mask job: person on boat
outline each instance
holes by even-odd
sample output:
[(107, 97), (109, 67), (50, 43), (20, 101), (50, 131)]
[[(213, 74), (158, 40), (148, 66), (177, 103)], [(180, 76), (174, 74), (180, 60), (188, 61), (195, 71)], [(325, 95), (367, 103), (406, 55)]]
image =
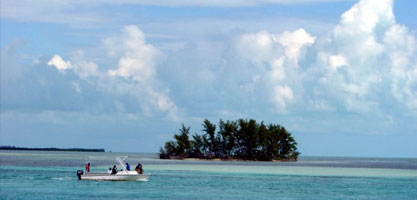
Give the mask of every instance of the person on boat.
[(126, 164), (126, 170), (129, 171), (130, 171), (130, 166), (127, 162)]
[(135, 172), (136, 170), (139, 175), (140, 173), (140, 163), (135, 167)]
[(86, 173), (90, 172), (90, 163), (89, 163), (85, 165)]
[(110, 174), (117, 174), (117, 168), (115, 164), (114, 167), (112, 169), (112, 173)]
[(112, 174), (112, 168), (110, 167), (107, 172), (109, 175)]
[(135, 171), (137, 171), (138, 174), (142, 174), (143, 172), (142, 166), (140, 163), (136, 166)]

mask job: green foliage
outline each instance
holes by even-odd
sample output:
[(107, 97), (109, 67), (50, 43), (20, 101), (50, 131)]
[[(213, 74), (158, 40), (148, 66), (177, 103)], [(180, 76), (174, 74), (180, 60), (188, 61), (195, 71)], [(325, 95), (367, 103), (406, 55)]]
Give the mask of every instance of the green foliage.
[(160, 148), (160, 158), (167, 158), (173, 157), (178, 158), (202, 158), (209, 159), (213, 158), (230, 159), (257, 160), (269, 161), (274, 160), (296, 160), (300, 154), (297, 150), (297, 144), (295, 140), (287, 130), (283, 126), (273, 124), (265, 125), (263, 122), (259, 123), (252, 119), (248, 120), (241, 119), (234, 121), (227, 121), (219, 120), (218, 131), (216, 133), (216, 125), (206, 119), (203, 123), (203, 135), (194, 134), (189, 141), (189, 133), (190, 127), (186, 128), (183, 124), (179, 134), (174, 134), (175, 141), (170, 141), (166, 142), (164, 148)]
[(182, 154), (187, 152), (190, 150), (191, 144), (189, 140), (189, 133), (190, 127), (186, 128), (183, 123), (182, 126), (182, 128), (178, 130), (181, 132), (178, 134), (174, 134), (174, 138), (176, 141), (177, 142), (173, 144), (176, 146), (175, 151), (176, 154)]
[(203, 138), (201, 135), (195, 134), (193, 136), (193, 140), (191, 142), (191, 148), (192, 152), (194, 152), (198, 154), (202, 154), (204, 151), (205, 150)]
[(202, 132), (203, 131), (206, 133), (205, 136), (207, 138), (205, 142), (206, 142), (206, 146), (208, 147), (208, 151), (214, 153), (216, 156), (217, 157), (219, 152), (218, 151), (218, 144), (217, 142), (215, 130), (216, 130), (216, 125), (215, 125), (208, 120), (207, 119), (202, 123), (203, 128)]

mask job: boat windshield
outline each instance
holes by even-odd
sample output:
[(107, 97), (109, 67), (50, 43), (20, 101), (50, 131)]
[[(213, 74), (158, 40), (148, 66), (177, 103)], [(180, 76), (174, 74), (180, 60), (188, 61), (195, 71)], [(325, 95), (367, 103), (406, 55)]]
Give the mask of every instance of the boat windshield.
[(129, 157), (127, 156), (120, 156), (116, 157), (116, 162), (117, 160), (122, 167), (122, 169), (126, 169), (126, 167), (123, 162)]

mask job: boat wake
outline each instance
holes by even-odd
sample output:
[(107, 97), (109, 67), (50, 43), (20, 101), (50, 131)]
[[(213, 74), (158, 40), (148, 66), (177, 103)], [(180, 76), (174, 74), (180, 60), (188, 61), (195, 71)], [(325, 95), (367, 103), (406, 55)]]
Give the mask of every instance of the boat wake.
[(53, 177), (52, 180), (57, 180), (61, 181), (68, 180), (72, 180), (75, 178), (71, 177)]

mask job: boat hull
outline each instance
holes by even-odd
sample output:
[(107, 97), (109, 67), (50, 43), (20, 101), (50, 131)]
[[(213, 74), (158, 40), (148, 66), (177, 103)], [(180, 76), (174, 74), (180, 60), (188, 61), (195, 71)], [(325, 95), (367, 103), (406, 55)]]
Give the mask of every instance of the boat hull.
[(150, 175), (146, 174), (119, 174), (111, 175), (104, 173), (89, 173), (84, 175), (83, 176), (82, 174), (80, 179), (83, 180), (88, 180), (107, 181), (129, 181), (148, 180), (148, 179)]

